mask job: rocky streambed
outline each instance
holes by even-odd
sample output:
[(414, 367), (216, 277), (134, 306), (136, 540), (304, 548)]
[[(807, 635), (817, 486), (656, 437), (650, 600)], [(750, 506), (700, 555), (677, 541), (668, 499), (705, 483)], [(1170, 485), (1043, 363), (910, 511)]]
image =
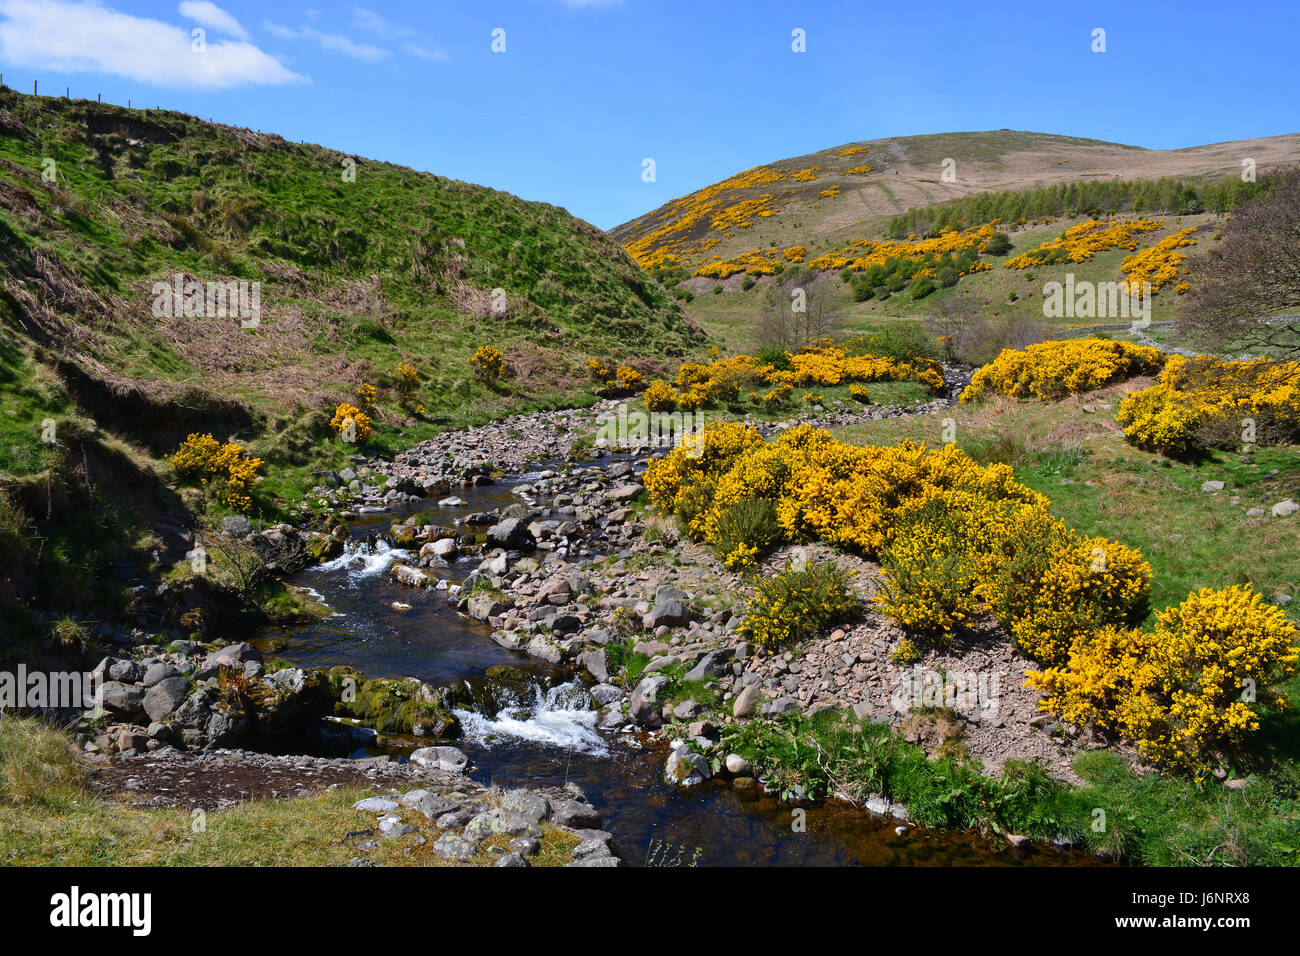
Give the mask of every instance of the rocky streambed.
[[(1021, 684), (1022, 663), (995, 634), (977, 648), (948, 648), (950, 659), (920, 662), (933, 669), (963, 665), (1001, 683), (995, 694), (954, 700), (955, 727), (918, 724), (912, 703), (925, 681), (888, 661), (902, 634), (871, 613), (784, 655), (760, 655), (738, 634), (750, 593), (744, 581), (646, 511), (639, 476), (653, 448), (571, 454), (605, 407), (593, 409), (538, 413), (442, 436), (387, 461), (362, 459), (321, 481), (312, 496), (335, 517), (315, 528), (225, 528), (295, 570), (289, 580), (329, 608), (318, 622), (270, 629), (250, 643), (215, 649), (179, 645), (136, 659), (110, 659), (101, 665), (117, 685), (104, 703), (120, 719), (87, 745), (127, 763), (166, 750), (192, 756), (232, 746), (312, 753), (343, 768), (360, 755), (383, 774), (422, 764), (472, 780), (442, 792), (576, 786), (591, 796), (590, 830), (604, 820), (608, 855), (587, 848), (573, 860), (711, 862), (1077, 862), (1071, 855), (963, 834), (937, 834), (909, 824), (907, 809), (872, 794), (850, 806), (832, 801), (811, 808), (813, 837), (793, 837), (790, 808), (814, 795), (786, 792), (722, 742), (735, 723), (783, 713), (845, 708), (895, 726), (921, 746), (940, 748), (955, 733), (990, 767), (1010, 758), (1038, 757), (1067, 777), (1069, 756), (1087, 743), (1065, 728), (1044, 726)], [(489, 833), (529, 830), (487, 799), (453, 834), (477, 847)], [(943, 407), (940, 400), (917, 408), (822, 411), (821, 424), (840, 424)], [(875, 575), (866, 561), (824, 553), (847, 564), (867, 597)], [(454, 859), (466, 846), (438, 837), (432, 850)], [(770, 561), (806, 560), (817, 547), (779, 552)]]

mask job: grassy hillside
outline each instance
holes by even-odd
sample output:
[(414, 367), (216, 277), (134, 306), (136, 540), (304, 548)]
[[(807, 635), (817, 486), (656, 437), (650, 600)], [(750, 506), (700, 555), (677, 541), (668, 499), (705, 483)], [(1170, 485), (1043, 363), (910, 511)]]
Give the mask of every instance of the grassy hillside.
[[(1254, 158), (1258, 174), (1300, 161), (1300, 134), (1171, 150), (1157, 150), (1051, 134), (1001, 130), (904, 137), (850, 143), (757, 167), (669, 203), (611, 230), (611, 235), (641, 254), (644, 263), (660, 252), (675, 253), (691, 265), (769, 245), (828, 244), (876, 233), (893, 214), (982, 192), (1016, 190), (1094, 179), (1156, 179), (1168, 177), (1199, 181), (1240, 174), (1242, 157)], [(951, 181), (945, 178), (945, 160), (951, 160)], [(720, 212), (726, 214), (717, 228), (711, 222)], [(708, 205), (703, 216), (692, 216)]]
[[(1150, 247), (1173, 232), (1196, 225), (1196, 244), (1182, 251), (1189, 257), (1204, 253), (1215, 230), (1215, 218), (1260, 188), (1240, 181), (1242, 156), (1253, 158), (1261, 187), (1270, 170), (1300, 162), (1300, 135), (1164, 151), (1051, 135), (1002, 130), (913, 137), (848, 144), (751, 169), (667, 204), (612, 231), (630, 253), (675, 291), (693, 318), (737, 347), (753, 346), (745, 338), (755, 315), (770, 307), (775, 285), (783, 298), (792, 284), (817, 287), (838, 331), (849, 334), (862, 325), (932, 313), (945, 296), (967, 297), (984, 318), (1042, 319), (1043, 284), (1073, 272), (1077, 280), (1118, 281), (1124, 256)], [(995, 257), (978, 248), (987, 270), (963, 274), (956, 287), (937, 282), (937, 294), (917, 299), (903, 295), (863, 302), (833, 280), (843, 267), (833, 264), (873, 241), (919, 239), (995, 221), (1012, 242), (1010, 253)], [(1003, 271), (1002, 263), (1082, 222), (1119, 214), (1164, 219), (1162, 229), (1143, 234), (1135, 250), (1111, 249), (1085, 262)], [(1171, 291), (1156, 298), (1156, 319), (1177, 318), (1179, 298)]]
[[(797, 283), (808, 290), (812, 300), (829, 315), (834, 335), (850, 338), (893, 323), (932, 317), (951, 300), (967, 302), (975, 314), (993, 322), (1019, 322), (1051, 329), (1066, 329), (1072, 326), (1123, 321), (1119, 319), (1068, 317), (1051, 318), (1044, 316), (1044, 283), (1064, 281), (1068, 272), (1078, 284), (1122, 281), (1122, 261), (1132, 253), (1124, 249), (1105, 249), (1084, 262), (1038, 266), (1025, 269), (1005, 268), (1005, 262), (1056, 237), (1083, 219), (1069, 218), (1004, 229), (1012, 245), (1006, 255), (982, 257), (991, 268), (965, 275), (952, 287), (939, 286), (921, 299), (912, 299), (904, 290), (884, 298), (856, 301), (849, 277), (833, 270), (816, 272), (792, 265), (776, 276), (752, 276), (741, 273), (722, 279), (699, 277), (683, 279), (675, 286), (693, 317), (735, 351), (755, 347), (755, 318), (771, 308), (774, 300), (784, 302), (790, 286)], [(1189, 237), (1197, 244), (1179, 250), (1191, 260), (1218, 245), (1223, 216), (1211, 213), (1166, 217), (1162, 226), (1142, 236), (1142, 249), (1182, 230), (1193, 227), (1198, 231)], [(1174, 283), (1153, 295), (1150, 314), (1153, 321), (1177, 320), (1182, 299)]]
[[(704, 336), (667, 292), (605, 234), (562, 210), (483, 187), (174, 113), (0, 91), (0, 632), (62, 627), (71, 645), (85, 640), (85, 618), (116, 620), (132, 606), (138, 573), (157, 574), (185, 555), (197, 524), (215, 522), (226, 510), (220, 501), (177, 482), (162, 458), (194, 431), (237, 442), (265, 461), (250, 517), (270, 522), (293, 516), (317, 469), (342, 467), (355, 452), (390, 454), (444, 429), (530, 409), (591, 403), (587, 356), (629, 363), (646, 371), (702, 349)], [(154, 285), (246, 283), (248, 310), (222, 313), (202, 294), (198, 314), (160, 308)], [(364, 448), (336, 440), (328, 422), (340, 401), (356, 402), (362, 385), (374, 386), (373, 436)], [(497, 382), (479, 381), (467, 360), (481, 344), (502, 351), (510, 374)], [(399, 388), (401, 362), (416, 370), (411, 391)], [(258, 315), (251, 314), (253, 288), (260, 298)]]
[[(189, 429), (205, 426), (254, 438), (301, 415), (319, 412), (367, 381), (383, 389), (401, 360), (414, 364), (421, 377), (407, 411), (381, 399), (377, 421), (381, 435), (398, 428), (414, 438), (441, 425), (575, 399), (571, 384), (586, 355), (628, 358), (684, 354), (700, 337), (670, 296), (602, 232), (561, 210), (490, 189), (174, 113), (23, 95), (0, 90), (0, 316), (12, 340), (1, 357), (9, 389), (31, 393), (40, 368), (56, 370), (82, 408), (94, 406), (96, 417), (160, 452)], [(226, 317), (156, 317), (152, 285), (179, 275), (198, 282), (259, 281), (262, 313), (256, 329)], [(500, 347), (515, 375), (496, 389), (474, 382), (466, 359), (480, 343)]]

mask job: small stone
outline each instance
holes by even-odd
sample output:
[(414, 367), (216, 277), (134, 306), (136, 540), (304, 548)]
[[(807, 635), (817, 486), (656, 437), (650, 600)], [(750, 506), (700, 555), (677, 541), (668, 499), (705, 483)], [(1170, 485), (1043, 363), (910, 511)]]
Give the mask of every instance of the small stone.
[(353, 806), (353, 809), (365, 812), (378, 813), (387, 813), (398, 809), (398, 803), (392, 799), (377, 797), (369, 797), (356, 802)]
[(433, 844), (432, 849), (434, 853), (443, 858), (464, 861), (471, 859), (476, 855), (477, 846), (458, 834), (448, 833), (442, 836)]

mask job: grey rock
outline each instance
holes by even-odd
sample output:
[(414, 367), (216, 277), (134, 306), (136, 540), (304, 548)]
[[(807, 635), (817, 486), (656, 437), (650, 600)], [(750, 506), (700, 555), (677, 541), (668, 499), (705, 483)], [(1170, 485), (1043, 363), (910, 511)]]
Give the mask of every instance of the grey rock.
[(441, 829), (458, 829), (464, 827), (472, 819), (473, 815), (467, 811), (461, 810), (440, 815), (435, 821), (435, 825)]
[(751, 684), (743, 688), (733, 702), (733, 716), (739, 718), (750, 717), (757, 713), (762, 695), (759, 685)]
[(599, 683), (590, 688), (589, 692), (594, 701), (598, 704), (604, 706), (622, 698), (624, 693), (620, 688), (614, 685), (606, 683)]
[(661, 674), (642, 679), (632, 693), (629, 708), (629, 716), (640, 725), (653, 727), (662, 724), (661, 705), (658, 696), (660, 692), (669, 682), (669, 678)]
[(416, 749), (410, 756), (410, 761), (422, 766), (435, 768), (450, 772), (461, 773), (468, 767), (468, 757), (458, 748), (447, 746), (437, 746)]
[(593, 853), (565, 864), (565, 867), (617, 867), (621, 865), (618, 859), (608, 854)]
[(477, 846), (458, 834), (448, 833), (442, 836), (433, 844), (432, 849), (437, 855), (446, 859), (465, 861), (475, 857), (477, 850)]
[(477, 843), (492, 836), (507, 832), (507, 827), (499, 812), (493, 810), (481, 813), (473, 817), (465, 827), (463, 833), (466, 839), (471, 840)]
[(183, 676), (171, 676), (163, 679), (148, 689), (144, 696), (142, 703), (143, 708), (153, 722), (162, 722), (183, 704), (189, 689), (189, 683)]
[(425, 815), (429, 820), (435, 820), (447, 814), (452, 813), (460, 808), (460, 804), (445, 797), (434, 793), (425, 793), (413, 805)]
[(550, 804), (545, 796), (526, 790), (512, 790), (506, 792), (502, 797), (500, 803), (501, 808), (505, 813), (520, 817), (535, 825), (546, 819), (550, 812)]
[(601, 821), (600, 814), (594, 808), (587, 804), (576, 800), (561, 800), (553, 803), (551, 809), (551, 818), (554, 823), (560, 826), (572, 828), (594, 828), (599, 827)]
[(726, 672), (728, 664), (734, 656), (734, 650), (730, 648), (721, 648), (705, 654), (696, 665), (684, 675), (686, 680), (697, 681), (720, 677)]
[(153, 686), (168, 678), (181, 676), (181, 671), (173, 665), (163, 662), (155, 662), (146, 668), (143, 678), (143, 682), (146, 688)]
[(141, 680), (142, 668), (136, 662), (129, 660), (120, 660), (112, 662), (107, 671), (109, 679), (128, 684), (136, 683)]
[(540, 843), (537, 839), (529, 837), (519, 837), (509, 841), (509, 847), (515, 852), (525, 857), (535, 855), (540, 849)]
[(372, 813), (387, 813), (396, 810), (400, 804), (391, 799), (379, 797), (369, 797), (355, 802), (352, 809)]
[(684, 626), (690, 622), (690, 613), (681, 599), (674, 599), (657, 600), (653, 608), (643, 619), (644, 626), (648, 629), (654, 629), (661, 626), (672, 627)]
[(492, 546), (521, 551), (531, 550), (536, 547), (536, 539), (523, 520), (519, 518), (508, 518), (490, 527), (486, 534), (488, 543)]
[(684, 747), (679, 747), (671, 752), (665, 764), (665, 780), (670, 784), (683, 787), (698, 786), (711, 778), (712, 772), (709, 763), (703, 756)]
[(579, 656), (579, 663), (594, 677), (601, 682), (607, 682), (611, 676), (608, 670), (607, 658), (604, 649), (595, 649), (585, 652)]
[(135, 687), (116, 681), (107, 681), (100, 685), (99, 700), (101, 705), (104, 710), (116, 716), (123, 717), (132, 717), (142, 712), (142, 706), (143, 696), (140, 690)]

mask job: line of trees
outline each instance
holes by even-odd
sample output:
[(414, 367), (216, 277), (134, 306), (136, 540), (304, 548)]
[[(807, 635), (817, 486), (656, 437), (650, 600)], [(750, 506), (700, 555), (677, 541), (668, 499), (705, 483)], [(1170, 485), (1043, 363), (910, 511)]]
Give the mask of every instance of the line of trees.
[(1205, 212), (1226, 212), (1267, 192), (1273, 179), (1262, 177), (1256, 182), (1243, 182), (1239, 176), (1232, 176), (1202, 184), (1167, 176), (1156, 180), (1086, 180), (1015, 191), (980, 193), (926, 207), (918, 207), (892, 217), (887, 230), (890, 238), (901, 239), (910, 235), (935, 236), (953, 229), (960, 229), (998, 219), (1005, 223), (1051, 217), (1087, 215), (1097, 217), (1125, 212), (1188, 215)]

